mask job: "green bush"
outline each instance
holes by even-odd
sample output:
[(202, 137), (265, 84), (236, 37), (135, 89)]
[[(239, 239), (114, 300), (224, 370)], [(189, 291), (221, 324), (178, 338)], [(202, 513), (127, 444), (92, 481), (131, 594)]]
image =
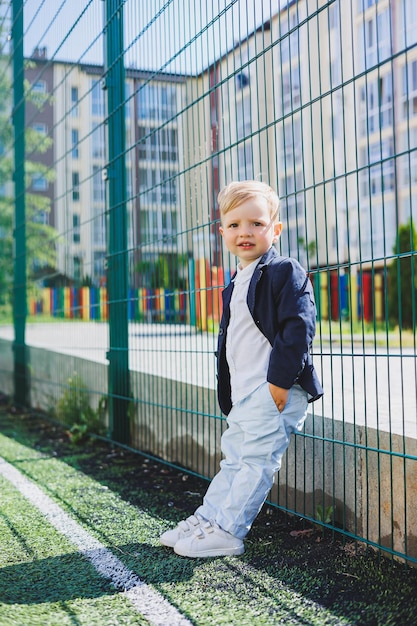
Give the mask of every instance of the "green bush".
[(397, 325), (401, 328), (414, 328), (416, 323), (417, 299), (417, 234), (411, 219), (408, 223), (399, 227), (397, 239), (393, 251), (396, 256), (389, 268), (388, 305), (388, 312), (390, 324)]

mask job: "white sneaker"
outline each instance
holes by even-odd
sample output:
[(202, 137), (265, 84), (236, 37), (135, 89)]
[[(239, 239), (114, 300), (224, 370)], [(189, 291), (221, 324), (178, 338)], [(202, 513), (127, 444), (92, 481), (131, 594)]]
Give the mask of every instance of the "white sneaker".
[(162, 534), (160, 538), (160, 543), (165, 546), (170, 547), (174, 547), (177, 541), (191, 536), (204, 520), (199, 514), (189, 516), (186, 520), (180, 521), (176, 528), (167, 531)]
[(211, 557), (241, 555), (244, 551), (244, 545), (242, 540), (235, 537), (222, 529), (215, 522), (203, 522), (195, 531), (191, 536), (178, 540), (174, 547), (174, 552), (181, 556), (193, 558), (202, 558)]

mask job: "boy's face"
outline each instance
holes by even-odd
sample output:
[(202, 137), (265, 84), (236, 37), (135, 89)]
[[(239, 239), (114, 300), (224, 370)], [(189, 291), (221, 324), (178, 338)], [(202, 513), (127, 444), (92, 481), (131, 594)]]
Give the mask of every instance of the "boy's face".
[(273, 223), (267, 201), (264, 197), (258, 196), (247, 200), (222, 216), (220, 232), (229, 251), (238, 257), (241, 266), (245, 267), (264, 254), (278, 239), (282, 229), (282, 222)]

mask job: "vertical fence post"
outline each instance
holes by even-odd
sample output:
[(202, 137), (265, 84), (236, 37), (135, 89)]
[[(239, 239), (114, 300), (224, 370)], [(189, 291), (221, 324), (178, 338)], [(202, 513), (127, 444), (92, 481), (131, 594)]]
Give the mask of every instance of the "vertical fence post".
[(104, 86), (107, 91), (108, 165), (107, 169), (108, 185), (108, 245), (107, 268), (109, 326), (109, 350), (107, 355), (109, 360), (109, 408), (111, 437), (126, 444), (129, 440), (129, 380), (128, 357), (128, 283), (127, 238), (126, 174), (125, 159), (125, 83), (123, 51), (124, 47), (123, 26), (123, 0), (106, 0), (105, 27), (105, 44), (106, 68)]
[(26, 237), (25, 182), (25, 112), (24, 77), (23, 22), (23, 0), (13, 0), (12, 5), (13, 20), (12, 31), (13, 53), (13, 108), (12, 119), (14, 135), (14, 185), (15, 195), (14, 246), (13, 317), (14, 323), (14, 400), (19, 405), (29, 405), (29, 377), (27, 349), (25, 339), (27, 308), (26, 283)]

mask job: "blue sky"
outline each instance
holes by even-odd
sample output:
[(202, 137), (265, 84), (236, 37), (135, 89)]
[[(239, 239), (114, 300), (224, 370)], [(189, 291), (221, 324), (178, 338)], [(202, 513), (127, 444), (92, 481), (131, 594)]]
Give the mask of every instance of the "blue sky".
[[(145, 69), (173, 71), (184, 73), (196, 73), (207, 67), (212, 61), (231, 48), (277, 11), (279, 2), (275, 0), (141, 0), (127, 0), (125, 4), (125, 65)], [(103, 39), (101, 35), (105, 2), (97, 0), (25, 0), (25, 55), (29, 57), (35, 47), (46, 47), (48, 58), (74, 62), (102, 64)]]

